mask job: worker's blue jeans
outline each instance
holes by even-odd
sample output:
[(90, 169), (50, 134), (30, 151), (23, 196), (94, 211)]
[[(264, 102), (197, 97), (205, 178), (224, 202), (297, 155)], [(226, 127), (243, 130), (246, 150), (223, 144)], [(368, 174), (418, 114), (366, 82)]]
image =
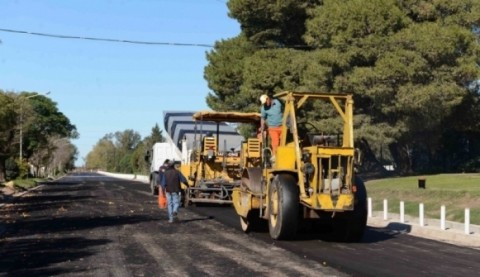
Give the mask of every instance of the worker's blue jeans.
[(178, 193), (174, 193), (166, 192), (167, 204), (169, 221), (174, 219), (174, 213), (177, 215), (180, 204), (180, 194)]

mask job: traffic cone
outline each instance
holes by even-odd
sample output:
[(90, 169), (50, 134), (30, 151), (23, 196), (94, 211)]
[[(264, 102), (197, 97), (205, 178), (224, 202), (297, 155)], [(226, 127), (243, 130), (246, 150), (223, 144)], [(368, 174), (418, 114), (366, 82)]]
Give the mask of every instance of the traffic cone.
[(159, 208), (164, 209), (167, 207), (167, 201), (165, 192), (163, 188), (159, 188), (158, 198), (158, 202)]

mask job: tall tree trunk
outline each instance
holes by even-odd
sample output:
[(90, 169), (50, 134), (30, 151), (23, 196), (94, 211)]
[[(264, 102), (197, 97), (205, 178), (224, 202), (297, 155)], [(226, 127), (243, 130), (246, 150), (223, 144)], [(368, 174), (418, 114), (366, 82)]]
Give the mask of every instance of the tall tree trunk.
[(0, 182), (5, 182), (6, 180), (6, 157), (2, 155), (0, 155)]
[(377, 178), (389, 175), (389, 174), (378, 160), (372, 150), (368, 142), (363, 138), (357, 145), (360, 150), (362, 154), (360, 169), (360, 174), (364, 179)]
[(398, 143), (394, 143), (390, 145), (389, 144), (389, 148), (395, 163), (397, 172), (401, 175), (407, 175), (412, 173), (412, 160), (411, 147), (410, 149), (408, 145), (402, 145)]

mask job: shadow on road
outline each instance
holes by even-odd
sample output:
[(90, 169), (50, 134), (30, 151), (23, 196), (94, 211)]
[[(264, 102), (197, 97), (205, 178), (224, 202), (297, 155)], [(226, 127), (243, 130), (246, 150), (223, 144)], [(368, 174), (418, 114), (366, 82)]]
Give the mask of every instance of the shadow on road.
[[(0, 208), (0, 276), (31, 276), (76, 275), (81, 276), (87, 267), (82, 265), (84, 259), (105, 251), (109, 244), (116, 243), (109, 239), (99, 239), (99, 237), (115, 233), (120, 228), (145, 222), (158, 220), (158, 213), (140, 214), (121, 204), (114, 203), (122, 200), (123, 196), (107, 198), (106, 200), (99, 199), (95, 192), (96, 186), (87, 187), (78, 183), (57, 183), (47, 184), (40, 189), (31, 191), (26, 195), (15, 198), (10, 204)], [(82, 268), (73, 267), (72, 264), (81, 265)], [(100, 192), (112, 190), (99, 189)]]
[(37, 193), (28, 195), (23, 197), (16, 197), (10, 201), (10, 205), (2, 208), (2, 214), (0, 217), (1, 218), (6, 220), (6, 216), (10, 213), (20, 214), (25, 217), (30, 213), (30, 211), (40, 212), (44, 210), (55, 210), (68, 209), (72, 203), (93, 198), (92, 196), (53, 195), (43, 195), (37, 192)]
[[(308, 228), (303, 228), (299, 229), (295, 237), (289, 241), (317, 241), (332, 242), (349, 243), (338, 239), (337, 235), (331, 230), (333, 229), (326, 227), (320, 228), (316, 228), (312, 229)], [(368, 226), (365, 231), (362, 240), (359, 242), (354, 242), (352, 243), (365, 244), (376, 243), (393, 239), (394, 238), (403, 233), (408, 232), (405, 228), (410, 227), (407, 225), (402, 227), (396, 226), (399, 231), (391, 231), (384, 228), (376, 228)], [(264, 239), (269, 240), (268, 225), (264, 224), (261, 228), (258, 228), (250, 233), (252, 235)]]
[[(296, 236), (290, 241), (310, 241), (317, 240), (327, 242), (339, 242), (332, 230), (331, 224), (318, 224), (314, 221), (305, 221), (299, 225)], [(219, 221), (240, 231), (240, 224), (238, 218), (233, 208), (220, 207), (216, 206), (210, 207), (189, 207), (188, 209), (202, 215)], [(403, 224), (405, 226), (391, 226), (397, 228), (399, 231), (390, 232), (389, 230), (367, 226), (362, 240), (359, 242), (364, 244), (380, 242), (392, 239), (404, 232), (409, 232), (410, 226)], [(271, 242), (272, 240), (269, 235), (267, 220), (260, 220), (257, 224), (256, 228), (248, 234), (254, 237), (259, 238), (267, 242)]]
[(23, 237), (33, 235), (67, 232), (85, 230), (114, 226), (119, 226), (157, 220), (157, 218), (149, 216), (134, 215), (116, 216), (86, 217), (57, 217), (54, 215), (48, 218), (32, 219), (27, 218), (22, 220), (9, 221), (5, 224), (6, 230), (2, 237), (6, 238)]
[(69, 184), (63, 183), (54, 183), (52, 184), (54, 185), (50, 184), (45, 188), (41, 190), (45, 193), (62, 193), (66, 192), (83, 191), (88, 191), (92, 190), (93, 186), (81, 184), (82, 183), (73, 183)]
[(183, 219), (185, 220), (180, 219), (178, 222), (179, 224), (192, 222), (196, 221), (200, 221), (211, 220), (215, 218), (212, 216), (208, 216), (206, 217), (202, 217), (187, 219)]
[[(80, 260), (95, 253), (92, 248), (108, 244), (111, 240), (99, 239), (97, 240), (85, 239), (81, 237), (70, 237), (72, 238), (46, 239), (18, 239), (0, 243), (1, 250), (0, 269), (0, 275), (7, 272), (9, 276), (50, 276), (75, 272), (75, 269), (68, 266), (68, 261)], [(66, 263), (62, 268), (62, 266), (51, 268), (52, 265)]]

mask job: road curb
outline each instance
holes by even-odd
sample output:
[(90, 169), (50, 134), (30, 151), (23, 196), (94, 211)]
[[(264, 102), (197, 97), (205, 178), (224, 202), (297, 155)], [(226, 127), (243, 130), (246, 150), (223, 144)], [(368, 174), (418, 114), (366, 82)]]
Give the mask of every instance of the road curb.
[[(448, 228), (445, 230), (440, 229), (439, 225), (431, 225), (421, 226), (413, 222), (408, 222), (402, 223), (391, 219), (385, 220), (379, 217), (370, 217), (367, 222), (368, 226), (385, 229), (392, 233), (405, 234), (439, 241), (460, 246), (473, 248), (476, 249), (480, 249), (480, 232), (472, 232), (469, 234), (465, 234), (463, 230), (452, 228)], [(477, 226), (473, 225), (474, 229), (475, 231)], [(435, 220), (429, 219), (431, 221)]]

